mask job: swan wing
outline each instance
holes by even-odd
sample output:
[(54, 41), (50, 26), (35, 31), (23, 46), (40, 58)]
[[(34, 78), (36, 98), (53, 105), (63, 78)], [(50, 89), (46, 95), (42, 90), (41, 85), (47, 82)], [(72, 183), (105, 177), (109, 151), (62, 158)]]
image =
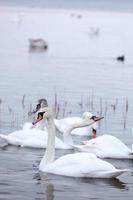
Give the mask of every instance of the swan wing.
[(81, 149), (84, 150), (86, 150), (86, 152), (91, 152), (95, 153), (98, 157), (103, 158), (133, 158), (131, 155), (132, 155), (132, 150), (128, 147), (121, 141), (117, 138), (111, 135), (103, 135), (98, 137), (84, 142), (85, 145), (82, 145), (85, 147)]
[[(46, 148), (47, 144), (47, 139), (48, 133), (49, 132), (36, 129), (23, 129), (25, 130), (14, 131), (14, 132), (7, 135), (1, 134), (0, 137), (2, 140), (8, 144), (18, 146), (34, 148)], [(55, 148), (58, 149), (73, 149), (73, 147), (65, 144), (62, 140), (57, 137), (55, 137)]]

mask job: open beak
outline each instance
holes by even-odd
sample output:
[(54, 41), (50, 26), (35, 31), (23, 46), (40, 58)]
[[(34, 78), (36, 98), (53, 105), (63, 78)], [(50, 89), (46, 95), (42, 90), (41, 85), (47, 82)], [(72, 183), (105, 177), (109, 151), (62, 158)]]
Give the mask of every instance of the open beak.
[(92, 119), (96, 122), (99, 121), (105, 117), (101, 117), (93, 116), (90, 118)]
[(34, 126), (36, 124), (43, 119), (43, 114), (45, 113), (41, 112), (39, 113), (38, 114), (37, 119), (33, 122), (32, 123)]

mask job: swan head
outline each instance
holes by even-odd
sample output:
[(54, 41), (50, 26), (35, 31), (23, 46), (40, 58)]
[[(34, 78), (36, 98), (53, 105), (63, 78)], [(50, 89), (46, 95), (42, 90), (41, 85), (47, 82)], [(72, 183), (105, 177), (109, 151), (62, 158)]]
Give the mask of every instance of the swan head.
[(88, 124), (88, 125), (92, 124), (91, 125), (92, 138), (95, 138), (96, 137), (97, 129), (97, 123), (96, 122), (104, 118), (102, 117), (92, 116), (94, 115), (90, 112), (84, 112), (82, 116), (82, 117), (84, 124)]
[(29, 112), (28, 114), (30, 115), (35, 114), (39, 111), (40, 108), (44, 107), (48, 107), (48, 103), (46, 99), (42, 98), (40, 99), (39, 99), (37, 104), (34, 110)]
[(37, 118), (36, 119), (32, 124), (34, 125), (43, 119), (43, 118), (48, 119), (53, 118), (53, 114), (52, 109), (51, 109), (48, 107), (43, 107), (39, 109), (37, 113)]
[(93, 116), (91, 112), (84, 112), (82, 116), (83, 120), (84, 119), (88, 118), (91, 119)]
[(39, 99), (38, 102), (38, 104), (36, 106), (36, 113), (40, 108), (47, 107), (48, 107), (48, 103), (47, 100), (42, 98), (43, 99)]
[(48, 107), (48, 103), (46, 99), (42, 98), (38, 100), (38, 104), (40, 104), (40, 108), (44, 107)]
[(96, 122), (97, 121), (101, 120), (103, 117), (99, 117), (95, 116), (90, 112), (84, 112), (82, 116), (82, 119), (87, 120), (92, 120)]

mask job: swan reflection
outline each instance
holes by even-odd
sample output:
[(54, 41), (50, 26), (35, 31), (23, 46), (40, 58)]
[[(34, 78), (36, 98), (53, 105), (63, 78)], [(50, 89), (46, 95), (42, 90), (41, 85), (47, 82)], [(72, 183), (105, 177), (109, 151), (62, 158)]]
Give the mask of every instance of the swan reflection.
[[(37, 180), (37, 184), (40, 184), (43, 191), (43, 196), (44, 198), (44, 194), (47, 200), (53, 200), (58, 197), (66, 198), (70, 197), (74, 198), (74, 194), (75, 194), (77, 199), (80, 200), (84, 197), (92, 197), (99, 198), (99, 196), (101, 193), (106, 196), (107, 195), (111, 196), (112, 195), (112, 191), (117, 194), (118, 191), (120, 190), (124, 190), (126, 191), (128, 189), (126, 183), (123, 182), (116, 178), (112, 179), (103, 179), (83, 178), (78, 178), (62, 177), (50, 174), (46, 174), (38, 173), (33, 177)], [(104, 188), (108, 189), (108, 193), (104, 194), (105, 192)]]

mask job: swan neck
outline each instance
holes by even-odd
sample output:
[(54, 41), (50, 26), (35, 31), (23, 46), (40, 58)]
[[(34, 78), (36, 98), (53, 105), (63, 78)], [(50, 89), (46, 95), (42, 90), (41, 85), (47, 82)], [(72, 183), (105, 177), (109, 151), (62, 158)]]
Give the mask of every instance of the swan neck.
[(74, 145), (73, 142), (71, 134), (71, 132), (73, 129), (87, 126), (92, 125), (94, 122), (94, 120), (89, 120), (89, 123), (87, 120), (83, 119), (80, 120), (82, 121), (73, 124), (67, 128), (66, 129), (64, 132), (63, 136), (64, 138), (64, 142), (69, 145)]
[(50, 163), (54, 161), (55, 155), (55, 127), (53, 118), (49, 118), (48, 121), (48, 125), (47, 129), (48, 127), (48, 132), (47, 145), (46, 150), (44, 156), (41, 161), (39, 168), (40, 170), (44, 169), (45, 166)]
[(64, 132), (63, 136), (64, 140), (64, 143), (68, 145), (74, 145), (73, 142), (71, 134), (71, 131), (74, 129), (72, 125), (67, 128), (66, 129)]

